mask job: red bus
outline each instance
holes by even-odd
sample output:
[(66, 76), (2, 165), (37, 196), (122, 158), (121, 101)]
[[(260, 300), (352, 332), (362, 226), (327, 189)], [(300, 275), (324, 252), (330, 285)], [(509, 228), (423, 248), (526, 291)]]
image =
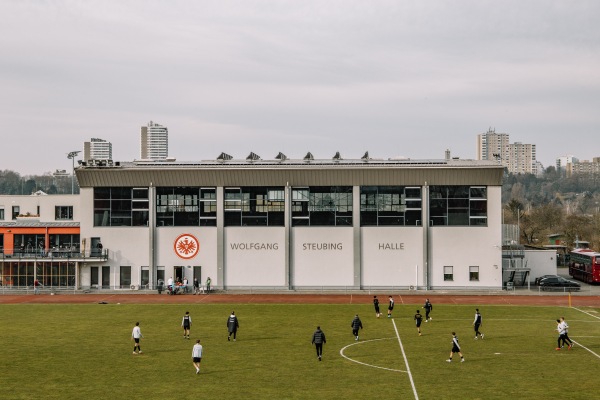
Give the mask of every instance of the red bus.
[(590, 249), (576, 249), (570, 252), (569, 271), (569, 275), (578, 280), (588, 283), (600, 283), (600, 254)]

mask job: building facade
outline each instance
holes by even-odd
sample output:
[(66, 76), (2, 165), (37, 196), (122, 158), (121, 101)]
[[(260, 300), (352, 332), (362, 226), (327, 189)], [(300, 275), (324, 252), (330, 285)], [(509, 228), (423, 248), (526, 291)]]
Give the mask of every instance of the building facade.
[(494, 160), (499, 161), (508, 159), (509, 149), (509, 134), (503, 133), (496, 133), (495, 129), (489, 128), (489, 130), (485, 133), (477, 135), (477, 160)]
[[(51, 217), (38, 220), (42, 230), (64, 221), (55, 219), (57, 211), (70, 204), (74, 227), (80, 236), (71, 238), (65, 261), (73, 261), (73, 277), (60, 282), (81, 289), (98, 288), (127, 289), (154, 288), (169, 278), (205, 281), (210, 276), (214, 288), (268, 290), (437, 289), (502, 288), (501, 188), (503, 167), (494, 162), (466, 160), (316, 160), (309, 158), (302, 160), (264, 160), (254, 157), (247, 160), (220, 159), (189, 163), (122, 162), (112, 164), (81, 165), (76, 171), (81, 190), (79, 196), (39, 196), (41, 215), (48, 211)], [(2, 196), (2, 237), (5, 272), (12, 282), (26, 283), (38, 276), (34, 265), (25, 279), (15, 280), (14, 265), (6, 267), (14, 258), (17, 238), (11, 235), (16, 227), (11, 215), (34, 205), (22, 206), (16, 212), (13, 205), (30, 199)], [(48, 232), (43, 236), (45, 257), (52, 252), (54, 243), (63, 244)]]
[(83, 157), (83, 161), (87, 162), (90, 160), (113, 160), (112, 151), (112, 143), (102, 139), (96, 138), (91, 138), (90, 142), (84, 142)]
[(158, 124), (151, 121), (146, 125), (141, 127), (141, 137), (140, 158), (143, 160), (165, 160), (168, 156), (168, 131), (167, 127)]
[(529, 173), (537, 175), (541, 164), (537, 163), (536, 148), (536, 144), (524, 144), (519, 142), (509, 143), (509, 134), (503, 133), (497, 133), (491, 128), (485, 133), (477, 135), (477, 160), (495, 160), (505, 167), (509, 173), (518, 174)]

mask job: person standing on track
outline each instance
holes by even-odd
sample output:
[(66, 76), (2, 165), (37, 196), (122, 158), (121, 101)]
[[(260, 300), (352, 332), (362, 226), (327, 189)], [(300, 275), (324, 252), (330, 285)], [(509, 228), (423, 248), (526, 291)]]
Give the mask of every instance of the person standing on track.
[(316, 330), (313, 334), (312, 340), (312, 344), (314, 344), (316, 348), (317, 356), (320, 362), (322, 358), (322, 354), (323, 346), (326, 342), (325, 334), (324, 333), (318, 325)]
[(475, 340), (477, 340), (479, 335), (482, 340), (484, 338), (484, 334), (480, 332), (479, 331), (480, 326), (482, 326), (482, 317), (480, 313), (478, 308), (477, 307), (473, 323), (475, 334)]
[(458, 337), (457, 337), (455, 332), (452, 332), (452, 349), (450, 353), (449, 359), (445, 360), (450, 363), (452, 362), (453, 354), (458, 353), (461, 359), (461, 362), (464, 362), (465, 360), (462, 353), (461, 354), (460, 346), (458, 342)]
[[(143, 338), (140, 327), (140, 322), (136, 322), (135, 326), (132, 331), (132, 339), (135, 342), (133, 350), (133, 354), (142, 354), (141, 348), (140, 345), (140, 339)], [(136, 353), (136, 352), (136, 347), (138, 351), (138, 353)]]
[(190, 339), (190, 330), (192, 322), (192, 319), (190, 315), (189, 316), (189, 311), (186, 311), (185, 315), (183, 316), (181, 325), (183, 328), (183, 335), (184, 339)]
[(416, 310), (416, 314), (415, 314), (414, 318), (418, 332), (418, 335), (421, 336), (421, 329), (420, 329), (422, 321), (422, 315), (421, 315), (419, 310)]
[(373, 303), (377, 318), (380, 318), (381, 312), (380, 314), (379, 301), (377, 298), (377, 296), (374, 296), (373, 299)]
[(430, 312), (431, 312), (433, 307), (429, 299), (427, 298), (423, 307), (424, 308), (426, 313), (425, 318), (425, 322), (427, 322), (432, 319), (430, 316)]
[(203, 347), (200, 343), (200, 340), (198, 339), (193, 347), (192, 354), (192, 356), (193, 364), (196, 369), (196, 374), (200, 374), (200, 365), (203, 353)]
[(388, 306), (387, 317), (390, 318), (392, 317), (392, 313), (394, 306), (394, 301), (392, 296), (390, 295), (388, 299), (389, 303)]
[(357, 313), (351, 323), (352, 331), (356, 341), (360, 340), (359, 339), (359, 334), (358, 336), (359, 330), (359, 329), (363, 329), (363, 325)]

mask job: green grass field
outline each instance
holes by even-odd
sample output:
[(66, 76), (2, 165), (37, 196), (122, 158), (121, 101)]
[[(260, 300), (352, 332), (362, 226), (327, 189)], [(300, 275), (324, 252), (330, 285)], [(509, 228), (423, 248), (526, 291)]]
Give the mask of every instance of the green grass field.
[[(397, 305), (393, 315), (400, 341), (391, 318), (376, 319), (370, 305), (142, 305), (93, 304), (89, 305), (0, 305), (0, 398), (7, 399), (190, 399), (194, 398), (239, 399), (415, 399), (410, 376), (419, 399), (546, 399), (551, 398), (588, 399), (596, 397), (595, 379), (600, 373), (600, 309), (575, 309), (550, 307), (482, 306), (484, 340), (473, 340), (473, 306), (435, 305), (432, 322), (422, 324), (423, 337), (418, 336), (412, 318), (418, 306)], [(570, 325), (569, 336), (582, 345), (570, 350), (556, 351), (555, 318), (565, 316)], [(327, 335), (323, 361), (319, 363), (310, 340), (318, 323)], [(453, 329), (458, 334), (466, 362), (447, 363)], [(233, 308), (241, 321), (237, 342), (227, 342), (226, 319)], [(191, 350), (196, 338), (200, 338), (205, 350), (200, 375), (196, 375), (191, 362)], [(132, 355), (131, 331), (136, 321), (141, 321), (143, 355)], [(193, 319), (192, 340), (182, 339), (181, 318), (189, 310)], [(357, 312), (364, 323), (359, 342), (354, 342), (349, 323)]]

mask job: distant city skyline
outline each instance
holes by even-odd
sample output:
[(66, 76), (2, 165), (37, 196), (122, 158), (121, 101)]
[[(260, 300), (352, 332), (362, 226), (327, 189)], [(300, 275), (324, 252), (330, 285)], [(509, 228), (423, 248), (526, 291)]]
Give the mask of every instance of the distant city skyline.
[(91, 136), (112, 142), (114, 161), (131, 161), (140, 157), (140, 126), (152, 120), (169, 128), (168, 156), (183, 161), (214, 159), (223, 151), (240, 160), (252, 152), (270, 160), (281, 151), (290, 158), (301, 158), (310, 150), (315, 158), (326, 159), (338, 152), (345, 158), (360, 158), (366, 150), (375, 158), (443, 159), (446, 148), (457, 158), (477, 159), (475, 137), (491, 128), (510, 134), (512, 141), (536, 145), (537, 160), (546, 168), (567, 154), (586, 161), (600, 155), (600, 71), (600, 27), (595, 19), (600, 13), (600, 1), (586, 0), (574, 2), (545, 0), (490, 2), (474, 0), (413, 2), (313, 1), (249, 1), (147, 2), (139, 0), (77, 2), (62, 0), (51, 2), (0, 2), (0, 13), (10, 16), (0, 27), (3, 61), (0, 65), (0, 112), (4, 132), (0, 149), (0, 167), (28, 175), (72, 168), (66, 154), (80, 149)]

